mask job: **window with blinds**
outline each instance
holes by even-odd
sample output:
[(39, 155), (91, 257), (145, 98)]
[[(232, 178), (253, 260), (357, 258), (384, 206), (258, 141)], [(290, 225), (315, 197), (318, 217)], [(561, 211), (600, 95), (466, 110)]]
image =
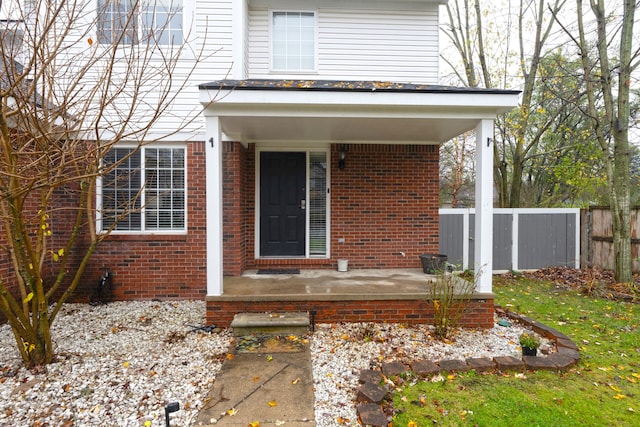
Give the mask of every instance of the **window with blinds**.
[(322, 256), (327, 254), (327, 214), (326, 210), (327, 206), (327, 154), (324, 152), (310, 152), (309, 169), (310, 169), (309, 180), (309, 239), (309, 252), (310, 256)]
[(154, 232), (161, 231), (184, 231), (186, 227), (186, 185), (185, 152), (184, 148), (166, 148), (144, 147), (139, 149), (118, 147), (109, 151), (102, 161), (106, 172), (102, 179), (100, 192), (101, 216), (101, 230)]

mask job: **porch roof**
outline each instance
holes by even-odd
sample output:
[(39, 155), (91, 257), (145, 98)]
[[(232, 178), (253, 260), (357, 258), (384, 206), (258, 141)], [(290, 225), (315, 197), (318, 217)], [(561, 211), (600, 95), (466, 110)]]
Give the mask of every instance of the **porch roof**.
[(373, 81), (281, 80), (254, 79), (250, 80), (221, 80), (199, 85), (201, 102), (205, 107), (205, 116), (219, 116), (221, 129), (228, 139), (247, 143), (263, 141), (294, 142), (335, 141), (339, 142), (439, 144), (475, 127), (480, 119), (495, 119), (497, 114), (508, 111), (517, 105), (520, 91)]

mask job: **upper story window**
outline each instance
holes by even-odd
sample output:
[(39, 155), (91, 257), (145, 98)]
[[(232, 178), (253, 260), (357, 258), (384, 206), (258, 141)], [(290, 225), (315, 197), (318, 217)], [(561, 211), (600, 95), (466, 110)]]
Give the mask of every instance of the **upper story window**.
[(142, 40), (149, 40), (151, 44), (166, 45), (179, 45), (183, 43), (183, 9), (182, 0), (98, 0), (98, 39), (101, 44), (138, 44)]
[(311, 71), (315, 69), (315, 12), (288, 12), (274, 11), (272, 14), (272, 69), (277, 70), (300, 71)]
[(111, 149), (103, 159), (104, 167), (111, 168), (102, 179), (99, 195), (101, 230), (152, 232), (186, 231), (186, 183), (185, 148), (168, 148), (147, 146), (136, 150), (134, 148), (118, 147)]

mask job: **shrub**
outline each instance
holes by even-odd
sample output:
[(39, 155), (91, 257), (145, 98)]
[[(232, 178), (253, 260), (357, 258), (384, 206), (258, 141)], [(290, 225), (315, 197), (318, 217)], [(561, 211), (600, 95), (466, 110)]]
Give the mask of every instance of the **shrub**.
[(455, 274), (444, 271), (438, 274), (435, 281), (431, 286), (429, 296), (434, 308), (434, 334), (437, 339), (446, 339), (451, 335), (452, 331), (456, 329), (460, 320), (475, 289), (476, 282), (466, 280)]

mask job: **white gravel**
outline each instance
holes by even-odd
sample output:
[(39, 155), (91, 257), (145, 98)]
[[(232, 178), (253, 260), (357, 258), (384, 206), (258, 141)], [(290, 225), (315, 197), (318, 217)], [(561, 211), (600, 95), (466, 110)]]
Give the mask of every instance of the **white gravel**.
[[(205, 316), (204, 301), (182, 301), (178, 302), (118, 302), (96, 307), (84, 304), (66, 304), (51, 330), (56, 344), (57, 361), (39, 372), (23, 369), (8, 325), (0, 325), (0, 426), (164, 426), (164, 407), (169, 402), (180, 401), (180, 410), (171, 416), (172, 426), (192, 426), (233, 340), (227, 330), (219, 333), (192, 332), (190, 325), (203, 325)], [(357, 425), (354, 400), (360, 370), (376, 367), (383, 361), (424, 359), (437, 360), (519, 354), (518, 337), (524, 328), (517, 326), (508, 328), (497, 326), (487, 331), (461, 331), (450, 344), (433, 340), (427, 327), (403, 327), (399, 324), (360, 324), (318, 325), (310, 340), (316, 398), (315, 414), (317, 426)]]

